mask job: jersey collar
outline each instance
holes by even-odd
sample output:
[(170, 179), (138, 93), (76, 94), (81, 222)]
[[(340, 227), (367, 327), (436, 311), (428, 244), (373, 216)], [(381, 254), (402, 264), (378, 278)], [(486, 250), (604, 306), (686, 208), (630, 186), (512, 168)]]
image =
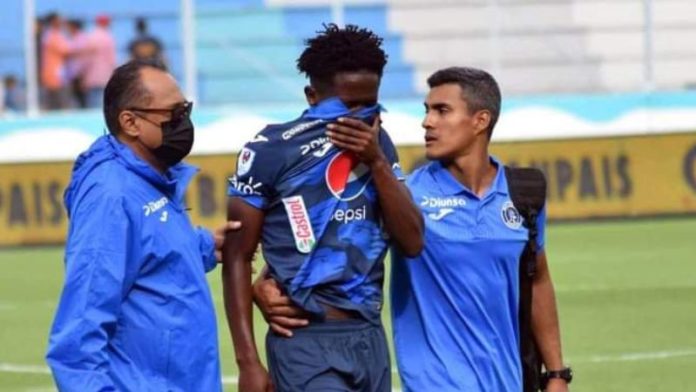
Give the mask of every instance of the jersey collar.
[(384, 111), (383, 107), (379, 104), (374, 105), (370, 107), (363, 108), (357, 111), (352, 111), (346, 107), (344, 103), (337, 97), (332, 97), (323, 100), (317, 104), (309, 107), (302, 115), (303, 118), (312, 119), (334, 120), (335, 119), (342, 116), (349, 116), (364, 119), (369, 118), (382, 111)]
[[(429, 166), (429, 171), (434, 181), (440, 189), (441, 194), (446, 195), (452, 195), (465, 194), (471, 197), (478, 198), (472, 191), (458, 181), (454, 177), (439, 161), (435, 161)], [(508, 189), (504, 171), (504, 167), (496, 157), (488, 156), (491, 162), (499, 168), (490, 187), (482, 199), (484, 199), (494, 194), (508, 195)]]

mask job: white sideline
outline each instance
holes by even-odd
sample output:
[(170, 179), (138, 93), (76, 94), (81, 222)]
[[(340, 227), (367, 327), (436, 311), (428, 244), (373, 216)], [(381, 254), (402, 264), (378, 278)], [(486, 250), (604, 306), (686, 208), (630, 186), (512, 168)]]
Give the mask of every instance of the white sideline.
[[(680, 350), (670, 350), (646, 352), (623, 353), (608, 355), (599, 355), (569, 359), (568, 363), (572, 364), (585, 363), (625, 362), (649, 360), (660, 360), (681, 357), (696, 356), (696, 348), (689, 348)], [(12, 373), (35, 374), (51, 374), (49, 368), (45, 366), (16, 364), (4, 362), (0, 362), (0, 372)], [(222, 377), (223, 384), (231, 384), (236, 385), (239, 378), (235, 375), (228, 375)], [(392, 389), (393, 392), (400, 392), (400, 389)], [(391, 372), (396, 373), (396, 369)]]

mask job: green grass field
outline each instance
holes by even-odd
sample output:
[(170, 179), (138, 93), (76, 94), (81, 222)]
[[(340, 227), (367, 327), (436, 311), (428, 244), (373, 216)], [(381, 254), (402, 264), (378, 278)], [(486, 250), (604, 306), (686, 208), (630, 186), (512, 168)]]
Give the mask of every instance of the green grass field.
[[(560, 310), (565, 357), (576, 371), (573, 392), (696, 391), (691, 373), (696, 369), (696, 232), (696, 219), (673, 219), (669, 220), (635, 221), (551, 225), (547, 231), (547, 250), (556, 287)], [(62, 248), (26, 248), (0, 250), (0, 391), (53, 391), (52, 380), (43, 361), (48, 332), (61, 287), (63, 273)], [(236, 370), (221, 305), (219, 270), (209, 276), (219, 315), (221, 351), (226, 391), (236, 391), (234, 380)], [(257, 321), (257, 338), (263, 350), (264, 325)], [(385, 323), (389, 329), (388, 313), (385, 309)], [(394, 374), (394, 388), (400, 387)]]

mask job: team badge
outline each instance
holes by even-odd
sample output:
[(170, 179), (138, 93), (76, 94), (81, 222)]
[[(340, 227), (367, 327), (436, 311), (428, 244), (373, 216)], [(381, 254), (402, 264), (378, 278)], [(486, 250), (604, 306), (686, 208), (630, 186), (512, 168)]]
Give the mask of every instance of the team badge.
[(521, 216), (511, 201), (508, 201), (503, 204), (501, 211), (501, 215), (502, 219), (506, 226), (512, 229), (519, 229), (522, 225), (522, 218)]
[(246, 147), (244, 147), (239, 155), (237, 166), (237, 175), (242, 176), (248, 173), (252, 166), (256, 152)]

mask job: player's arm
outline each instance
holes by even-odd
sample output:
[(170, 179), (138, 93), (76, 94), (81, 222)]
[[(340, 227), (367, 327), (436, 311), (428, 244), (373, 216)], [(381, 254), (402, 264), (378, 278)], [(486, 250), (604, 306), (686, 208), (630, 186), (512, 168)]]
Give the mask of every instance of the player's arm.
[(200, 251), (205, 271), (208, 272), (212, 271), (216, 266), (218, 262), (222, 260), (222, 247), (227, 231), (240, 229), (241, 223), (237, 221), (231, 221), (233, 222), (228, 222), (212, 231), (202, 227), (197, 227), (195, 231), (198, 239)]
[(241, 391), (264, 392), (271, 389), (268, 375), (260, 360), (253, 332), (252, 295), (251, 279), (252, 273), (252, 262), (255, 251), (259, 243), (264, 219), (264, 212), (246, 203), (238, 197), (232, 197), (228, 199), (227, 214), (228, 221), (240, 221), (243, 227), (237, 231), (228, 231), (224, 240), (222, 252), (223, 266), (222, 270), (223, 292), (226, 314), (229, 328), (232, 336), (236, 358), (240, 374), (238, 387)]
[(412, 196), (402, 181), (397, 180), (388, 161), (381, 159), (370, 165), (373, 180), (377, 191), (385, 229), (394, 243), (406, 256), (411, 257), (417, 256), (423, 248), (423, 218), (420, 212), (413, 202)]
[(265, 267), (254, 282), (253, 287), (253, 295), (254, 301), (268, 323), (271, 330), (277, 334), (288, 337), (293, 337), (292, 329), (302, 327), (308, 325), (309, 321), (306, 317), (306, 312), (294, 304), (288, 295), (284, 293), (279, 284), (271, 277), (267, 275), (267, 267)]
[[(552, 282), (545, 252), (541, 251), (537, 256), (537, 272), (533, 283), (532, 310), (532, 329), (546, 369), (551, 370), (559, 370), (564, 368), (561, 345), (559, 322), (554, 288)], [(550, 379), (546, 392), (556, 392), (567, 391), (566, 381), (559, 379)]]
[(339, 118), (336, 124), (329, 124), (327, 133), (333, 144), (340, 148), (354, 152), (365, 164), (369, 165), (374, 183), (377, 191), (385, 229), (394, 243), (406, 256), (413, 257), (420, 253), (423, 247), (423, 217), (415, 205), (407, 188), (394, 174), (390, 163), (379, 144), (380, 120), (378, 116), (371, 126), (357, 118)]

